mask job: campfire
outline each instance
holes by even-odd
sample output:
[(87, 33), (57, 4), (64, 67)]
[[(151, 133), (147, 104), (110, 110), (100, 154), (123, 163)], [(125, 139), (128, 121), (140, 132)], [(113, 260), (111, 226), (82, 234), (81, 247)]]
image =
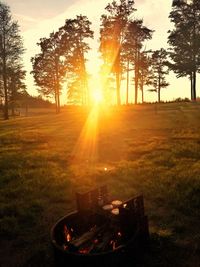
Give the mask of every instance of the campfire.
[(51, 237), (54, 248), (56, 261), (59, 266), (66, 266), (67, 261), (77, 266), (84, 266), (84, 261), (86, 266), (101, 266), (110, 260), (114, 255), (122, 253), (128, 248), (135, 246), (140, 246), (146, 242), (148, 238), (148, 220), (144, 213), (144, 207), (143, 196), (137, 196), (123, 202), (119, 200), (112, 200), (108, 195), (107, 186), (102, 186), (102, 187), (95, 189), (83, 194), (76, 193), (77, 208), (78, 210), (66, 216), (57, 222), (55, 226), (52, 228)]

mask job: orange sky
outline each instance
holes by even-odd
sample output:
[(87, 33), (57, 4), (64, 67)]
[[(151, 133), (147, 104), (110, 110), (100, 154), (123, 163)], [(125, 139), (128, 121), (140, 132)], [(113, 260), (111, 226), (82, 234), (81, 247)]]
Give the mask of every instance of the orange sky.
[[(10, 5), (14, 18), (18, 20), (24, 40), (26, 50), (26, 54), (24, 56), (24, 63), (27, 73), (26, 83), (30, 94), (37, 94), (33, 79), (30, 74), (31, 68), (30, 58), (39, 52), (38, 48), (36, 44), (41, 37), (48, 37), (49, 33), (56, 30), (64, 24), (65, 19), (74, 17), (80, 14), (87, 15), (92, 22), (92, 28), (95, 32), (95, 36), (94, 40), (90, 42), (92, 49), (88, 55), (88, 69), (95, 79), (98, 72), (99, 60), (98, 49), (99, 43), (98, 45), (100, 17), (104, 12), (104, 8), (109, 1), (107, 0), (56, 0), (6, 0), (7, 4)], [(143, 18), (145, 25), (154, 30), (155, 30), (152, 41), (146, 43), (146, 48), (158, 49), (162, 47), (167, 48), (167, 32), (172, 26), (168, 18), (169, 13), (171, 9), (171, 0), (135, 0), (135, 5), (138, 10), (135, 14), (135, 18)], [(171, 100), (181, 96), (182, 97), (190, 97), (190, 83), (188, 79), (182, 78), (178, 79), (171, 73), (168, 78), (170, 85), (167, 89), (163, 89), (161, 93), (161, 100)], [(157, 98), (156, 94), (146, 92), (146, 100), (151, 101), (156, 100)], [(198, 89), (196, 94), (200, 95)], [(123, 87), (122, 89), (122, 96), (123, 94)]]

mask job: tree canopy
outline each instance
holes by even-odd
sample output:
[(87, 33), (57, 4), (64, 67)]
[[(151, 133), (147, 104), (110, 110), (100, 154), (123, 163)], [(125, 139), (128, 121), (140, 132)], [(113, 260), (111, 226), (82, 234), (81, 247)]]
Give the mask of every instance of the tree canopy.
[(169, 17), (174, 24), (174, 29), (171, 31), (169, 31), (168, 43), (169, 43), (171, 47), (170, 54), (172, 61), (169, 65), (172, 70), (176, 73), (177, 77), (181, 77), (188, 76), (191, 81), (191, 99), (196, 101), (196, 76), (197, 72), (200, 72), (200, 19), (199, 21), (200, 13), (200, 4), (199, 0), (194, 0), (189, 2), (181, 0), (174, 0), (173, 3), (172, 10)]
[(22, 39), (20, 35), (19, 27), (17, 22), (13, 20), (9, 6), (1, 2), (0, 3), (0, 92), (3, 98), (4, 106), (4, 118), (8, 120), (9, 116), (8, 109), (9, 111), (9, 105), (12, 105), (12, 109), (14, 109), (14, 104), (16, 99), (17, 91), (24, 90), (25, 86), (23, 82), (25, 76), (25, 72), (22, 65), (22, 56), (24, 52), (23, 43)]
[(33, 69), (32, 73), (36, 83), (39, 87), (38, 91), (45, 96), (53, 95), (55, 99), (57, 113), (60, 113), (60, 95), (63, 87), (63, 83), (67, 82), (68, 97), (75, 101), (80, 101), (84, 104), (88, 103), (89, 93), (88, 94), (87, 75), (84, 55), (89, 50), (89, 46), (85, 39), (93, 37), (93, 33), (90, 29), (90, 23), (86, 16), (79, 15), (74, 19), (67, 19), (64, 26), (62, 27), (56, 32), (51, 33), (49, 38), (42, 38), (38, 44), (41, 49), (41, 53), (32, 58)]

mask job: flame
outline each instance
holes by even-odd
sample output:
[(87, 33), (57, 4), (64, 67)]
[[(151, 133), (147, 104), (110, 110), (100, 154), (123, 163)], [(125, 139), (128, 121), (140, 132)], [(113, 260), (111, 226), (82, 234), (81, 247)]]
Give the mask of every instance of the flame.
[(72, 240), (71, 232), (70, 231), (65, 224), (64, 229), (64, 236), (66, 241), (69, 242)]
[(70, 242), (71, 240), (71, 235), (68, 233), (66, 237), (67, 242)]

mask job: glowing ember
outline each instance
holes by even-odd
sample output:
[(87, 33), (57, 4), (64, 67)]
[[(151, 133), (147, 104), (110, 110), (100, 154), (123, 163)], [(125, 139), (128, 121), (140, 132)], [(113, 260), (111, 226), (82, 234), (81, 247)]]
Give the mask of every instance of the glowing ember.
[(88, 248), (83, 248), (79, 250), (79, 253), (82, 254), (86, 254), (90, 253), (91, 248), (86, 247)]
[(105, 171), (109, 170), (105, 167), (104, 170)]
[(71, 232), (67, 227), (65, 224), (64, 229), (64, 236), (66, 241), (69, 242), (72, 240)]
[(79, 250), (79, 253), (83, 254), (87, 254), (89, 251), (86, 249), (81, 249), (83, 250)]
[(63, 245), (63, 249), (66, 250), (68, 250), (68, 246), (67, 245)]
[(120, 237), (123, 235), (121, 234), (123, 233), (119, 232), (116, 234)]

